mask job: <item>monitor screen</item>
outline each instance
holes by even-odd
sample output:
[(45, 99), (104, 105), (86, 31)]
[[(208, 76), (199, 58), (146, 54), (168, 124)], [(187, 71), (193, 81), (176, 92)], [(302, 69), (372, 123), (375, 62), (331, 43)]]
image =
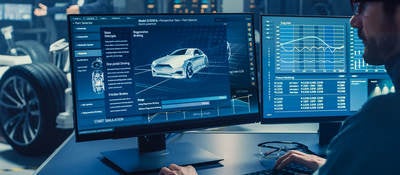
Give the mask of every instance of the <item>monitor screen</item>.
[[(54, 20), (57, 21), (66, 21), (67, 19), (67, 15), (64, 11), (63, 13), (55, 13), (54, 16)], [(65, 2), (55, 2), (54, 5), (54, 7), (60, 7), (58, 8), (66, 6), (69, 3)]]
[(258, 114), (259, 110), (257, 81), (254, 49), (253, 18), (251, 14), (211, 14), (173, 15), (74, 15), (68, 16), (70, 37), (70, 49), (72, 73), (72, 82), (74, 102), (74, 118), (77, 141), (107, 138), (127, 137), (181, 130), (246, 123), (259, 121)]
[(368, 99), (374, 96), (394, 92), (394, 87), (383, 66), (371, 66), (365, 63), (362, 57), (364, 48), (362, 41), (358, 38), (357, 29), (351, 28), (348, 17), (301, 17), (279, 16), (262, 16), (262, 99), (262, 121), (266, 123), (279, 122), (313, 122), (341, 120), (359, 110)]
[[(22, 4), (10, 3), (6, 3), (2, 5), (4, 9), (2, 14), (4, 20), (17, 21), (30, 21), (32, 18), (32, 10), (33, 12), (32, 4)], [(1, 9), (0, 12), (2, 11)]]

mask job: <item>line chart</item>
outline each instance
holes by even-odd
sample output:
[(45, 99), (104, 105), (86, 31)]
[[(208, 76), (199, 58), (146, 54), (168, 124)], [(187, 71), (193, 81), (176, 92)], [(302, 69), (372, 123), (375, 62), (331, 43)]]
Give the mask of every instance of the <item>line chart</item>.
[(345, 63), (345, 25), (298, 25), (292, 24), (290, 25), (286, 24), (282, 25), (276, 26), (276, 66), (275, 68), (277, 73), (312, 73), (316, 72), (321, 73), (334, 73), (345, 72), (346, 68)]
[[(328, 50), (332, 53), (334, 53), (338, 50), (344, 49), (344, 45), (336, 47), (328, 45), (325, 41), (318, 37), (314, 36), (308, 36), (301, 38), (290, 41), (283, 43), (280, 44), (280, 47), (284, 50), (282, 51), (291, 52), (303, 52), (307, 51), (312, 52), (316, 50), (321, 50), (325, 52)], [(301, 41), (306, 40), (309, 39), (315, 39), (323, 43), (323, 46), (313, 46), (300, 48), (296, 47), (293, 47), (293, 49), (287, 49), (285, 46), (298, 41), (300, 42)]]

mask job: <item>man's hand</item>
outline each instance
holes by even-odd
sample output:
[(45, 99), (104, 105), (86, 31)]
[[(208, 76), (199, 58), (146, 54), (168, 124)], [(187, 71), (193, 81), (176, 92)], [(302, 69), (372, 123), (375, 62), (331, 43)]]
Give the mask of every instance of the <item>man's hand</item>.
[(160, 170), (159, 175), (198, 175), (194, 167), (192, 166), (184, 166), (186, 167), (179, 166), (175, 164), (172, 164), (168, 167), (164, 167)]
[(66, 14), (80, 14), (80, 10), (78, 5), (73, 5), (69, 6), (66, 10)]
[(41, 3), (38, 4), (39, 8), (35, 8), (34, 13), (34, 15), (39, 16), (46, 16), (47, 14), (47, 6)]
[(326, 159), (320, 157), (315, 155), (309, 154), (304, 153), (299, 151), (293, 150), (291, 150), (277, 160), (277, 161), (274, 168), (277, 169), (281, 169), (285, 167), (287, 165), (292, 162), (305, 166), (315, 171), (316, 170), (326, 162)]

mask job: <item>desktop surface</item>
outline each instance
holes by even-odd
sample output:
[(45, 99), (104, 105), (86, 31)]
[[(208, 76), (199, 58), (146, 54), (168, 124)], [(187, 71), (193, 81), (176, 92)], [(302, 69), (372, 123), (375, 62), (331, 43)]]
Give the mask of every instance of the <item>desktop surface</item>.
[[(233, 133), (215, 132), (213, 133), (208, 131), (205, 133), (201, 132), (193, 133), (176, 134), (167, 141), (169, 144), (174, 143), (188, 142), (201, 147), (225, 159), (218, 164), (213, 164), (196, 167), (199, 174), (244, 174), (272, 167), (274, 162), (266, 164), (261, 164), (258, 155), (258, 151), (257, 144), (262, 142), (269, 141), (283, 140), (300, 142), (305, 144), (313, 151), (318, 153), (321, 149), (318, 144), (318, 134), (314, 133), (243, 133), (237, 132)], [(61, 175), (68, 174), (105, 174), (109, 175), (116, 174), (120, 174), (120, 172), (105, 164), (100, 152), (107, 150), (116, 150), (130, 148), (135, 146), (137, 142), (137, 138), (129, 138), (114, 140), (102, 140), (76, 143), (73, 134), (61, 147), (48, 158), (36, 172), (37, 175), (56, 174)], [(157, 170), (146, 174), (158, 174)]]

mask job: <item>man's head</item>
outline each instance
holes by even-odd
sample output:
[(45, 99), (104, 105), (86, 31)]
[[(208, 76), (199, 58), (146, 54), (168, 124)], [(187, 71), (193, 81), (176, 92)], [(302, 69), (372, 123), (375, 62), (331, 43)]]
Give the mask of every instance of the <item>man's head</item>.
[(393, 56), (400, 53), (400, 0), (350, 0), (353, 7), (354, 14), (350, 21), (352, 26), (353, 27), (358, 28), (358, 34), (361, 40), (362, 39), (365, 46), (364, 55), (364, 59), (368, 64), (375, 65), (380, 65), (384, 64)]

